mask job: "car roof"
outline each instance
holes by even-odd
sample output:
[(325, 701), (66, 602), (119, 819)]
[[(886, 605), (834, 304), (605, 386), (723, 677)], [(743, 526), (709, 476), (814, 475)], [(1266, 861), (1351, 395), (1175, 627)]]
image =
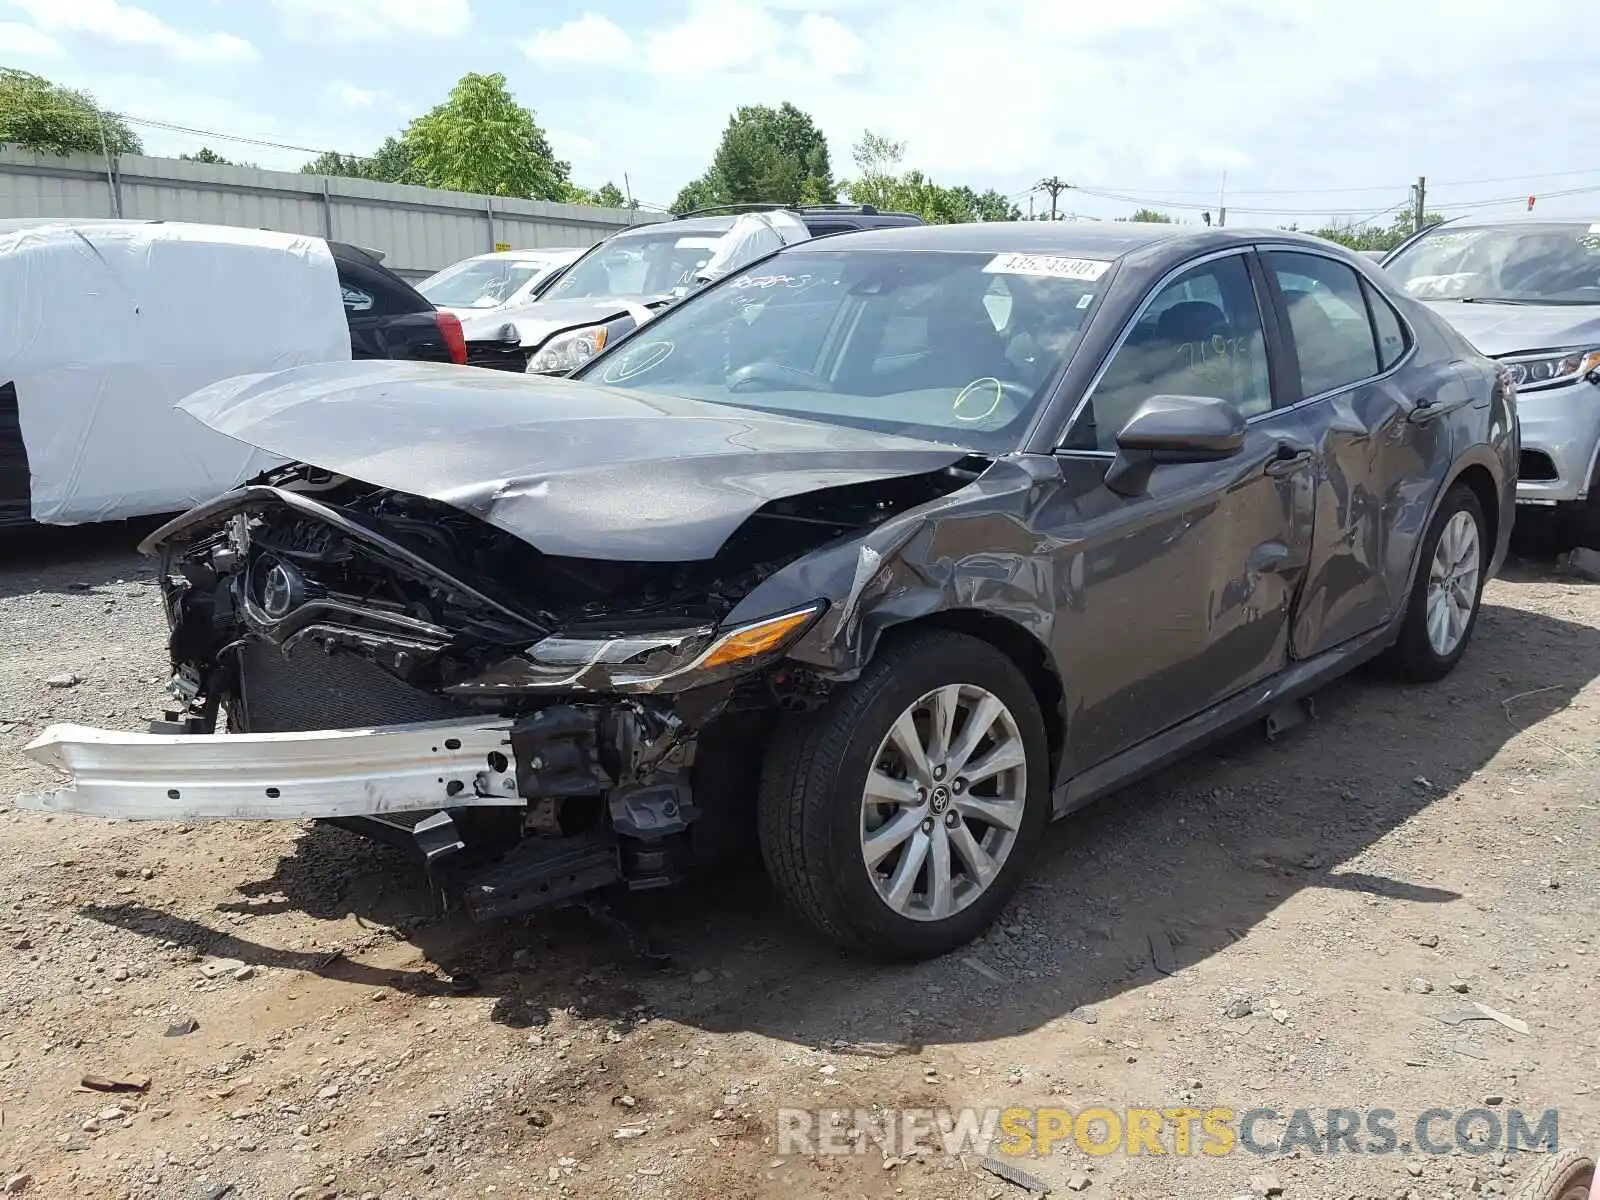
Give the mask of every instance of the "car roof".
[(719, 215), (646, 223), (625, 228), (612, 235), (611, 240), (666, 234), (673, 236), (701, 234), (722, 234), (731, 230), (738, 215)]
[(146, 220), (133, 218), (63, 217), (15, 217), (0, 219), (0, 231), (13, 231), (42, 226), (103, 226), (138, 225), (154, 223)]
[(1191, 251), (1229, 248), (1263, 241), (1292, 242), (1324, 248), (1335, 244), (1293, 231), (1114, 221), (1016, 221), (886, 227), (837, 234), (791, 247), (798, 251), (814, 245), (817, 251), (875, 250), (1021, 253), (1114, 260), (1146, 249), (1166, 250), (1175, 258)]
[(1483, 215), (1475, 215), (1449, 220), (1429, 227), (1429, 230), (1444, 228), (1455, 229), (1492, 227), (1589, 225), (1593, 232), (1600, 233), (1600, 216), (1566, 215), (1543, 215), (1524, 213), (1506, 217), (1494, 217)]

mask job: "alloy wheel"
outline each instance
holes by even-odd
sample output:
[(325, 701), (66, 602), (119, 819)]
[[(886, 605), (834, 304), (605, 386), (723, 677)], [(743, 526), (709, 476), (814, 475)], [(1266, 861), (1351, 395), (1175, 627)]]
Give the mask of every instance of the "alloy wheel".
[(969, 906), (995, 881), (1016, 844), (1026, 810), (1027, 756), (1015, 716), (997, 696), (976, 685), (952, 684), (929, 691), (901, 713), (878, 747), (863, 790), (860, 829), (862, 857), (880, 898), (898, 915), (918, 921), (941, 921)]
[(1479, 526), (1470, 512), (1458, 510), (1446, 523), (1437, 542), (1430, 567), (1426, 605), (1428, 638), (1434, 653), (1444, 659), (1454, 653), (1464, 637), (1477, 602), (1481, 565)]

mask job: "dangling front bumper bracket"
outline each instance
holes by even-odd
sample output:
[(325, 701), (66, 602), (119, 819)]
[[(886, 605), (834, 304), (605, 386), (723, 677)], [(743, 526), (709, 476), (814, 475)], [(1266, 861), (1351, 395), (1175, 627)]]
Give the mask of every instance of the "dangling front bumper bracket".
[(68, 724), (50, 726), (25, 748), (30, 757), (71, 774), (74, 785), (55, 792), (18, 796), (18, 807), (114, 818), (183, 821), (214, 820), (296, 820), (367, 816), (411, 811), (524, 805), (517, 792), (510, 720), (469, 719), (355, 729), (224, 735), (169, 735), (106, 730)]

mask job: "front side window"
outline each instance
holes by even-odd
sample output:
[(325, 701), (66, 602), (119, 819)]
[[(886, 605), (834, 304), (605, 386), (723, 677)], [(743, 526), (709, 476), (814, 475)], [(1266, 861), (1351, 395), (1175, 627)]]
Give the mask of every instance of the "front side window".
[(1380, 373), (1377, 346), (1358, 274), (1350, 266), (1322, 256), (1287, 252), (1268, 252), (1265, 256), (1268, 268), (1275, 276), (1284, 301), (1300, 369), (1303, 397), (1311, 397), (1344, 389)]
[(1071, 448), (1115, 450), (1117, 435), (1146, 400), (1158, 395), (1208, 396), (1229, 401), (1248, 417), (1272, 408), (1263, 326), (1254, 288), (1243, 256), (1234, 255), (1198, 265), (1164, 286), (1150, 301), (1114, 355), (1078, 417), (1067, 442)]
[(803, 246), (769, 258), (672, 309), (578, 373), (591, 381), (935, 440), (996, 454), (1014, 449), (1076, 343), (1110, 269), (1109, 262), (989, 253), (810, 249)]
[(1464, 228), (1446, 225), (1425, 234), (1385, 263), (1385, 269), (1411, 297), (1421, 300), (1517, 304), (1600, 304), (1600, 227), (1588, 222), (1536, 222)]

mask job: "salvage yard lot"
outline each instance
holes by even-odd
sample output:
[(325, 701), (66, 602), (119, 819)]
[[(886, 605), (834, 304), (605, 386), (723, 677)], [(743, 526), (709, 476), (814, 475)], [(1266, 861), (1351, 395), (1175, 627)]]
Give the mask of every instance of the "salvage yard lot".
[[(1595, 1145), (1600, 1123), (1595, 849), (1600, 828), (1600, 586), (1517, 562), (1488, 592), (1472, 649), (1446, 682), (1418, 689), (1357, 677), (1319, 695), (1319, 720), (1272, 743), (1244, 736), (1054, 827), (1025, 887), (989, 938), (941, 961), (892, 969), (847, 961), (785, 920), (753, 872), (704, 880), (680, 894), (648, 893), (602, 912), (566, 911), (480, 928), (430, 918), (419, 870), (338, 830), (296, 825), (140, 825), (0, 812), (0, 1174), (27, 1173), (26, 1194), (92, 1197), (303, 1196), (1022, 1197), (968, 1156), (807, 1158), (777, 1154), (777, 1108), (1009, 1105), (1395, 1109), (1402, 1125), (1428, 1108), (1560, 1109), (1561, 1144)], [(20, 748), (52, 720), (137, 728), (163, 707), (164, 631), (149, 564), (120, 550), (125, 533), (71, 531), (0, 549), (0, 753), (7, 795), (53, 784)], [(1017, 1164), (1063, 1193), (1071, 1180), (1089, 1197), (1235, 1197), (1275, 1176), (1286, 1198), (1491, 1195), (1532, 1169), (1531, 1156), (1416, 1155), (1091, 1157), (1068, 1150)], [(1527, 1036), (1485, 1020), (1450, 1026), (1435, 1019), (1476, 1000), (1528, 1023)], [(151, 1079), (147, 1093), (105, 1094), (78, 1087), (84, 1075)]]

